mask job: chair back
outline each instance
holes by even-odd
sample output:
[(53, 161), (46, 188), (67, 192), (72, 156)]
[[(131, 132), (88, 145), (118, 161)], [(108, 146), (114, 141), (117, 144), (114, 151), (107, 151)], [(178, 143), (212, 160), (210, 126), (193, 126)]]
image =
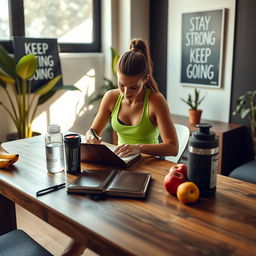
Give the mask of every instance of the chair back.
[(178, 163), (187, 145), (190, 134), (190, 131), (188, 127), (184, 125), (176, 124), (174, 124), (176, 131), (177, 136), (179, 144), (179, 150), (177, 156), (166, 156), (165, 159), (173, 162)]

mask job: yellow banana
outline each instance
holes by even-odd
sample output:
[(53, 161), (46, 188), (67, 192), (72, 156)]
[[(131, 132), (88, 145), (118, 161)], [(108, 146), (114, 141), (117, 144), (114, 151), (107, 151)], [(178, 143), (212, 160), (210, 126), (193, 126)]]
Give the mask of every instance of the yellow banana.
[(8, 159), (0, 159), (0, 168), (6, 168), (10, 165), (12, 164), (12, 160)]
[(18, 159), (19, 158), (19, 154), (12, 154), (7, 151), (0, 145), (0, 159), (3, 159), (10, 160), (10, 164), (11, 164), (15, 163)]

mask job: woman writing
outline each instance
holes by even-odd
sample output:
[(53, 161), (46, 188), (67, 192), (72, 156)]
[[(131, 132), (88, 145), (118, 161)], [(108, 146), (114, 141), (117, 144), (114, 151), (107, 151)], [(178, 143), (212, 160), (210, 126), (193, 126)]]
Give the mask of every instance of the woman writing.
[[(118, 146), (115, 152), (121, 157), (137, 153), (143, 153), (158, 156), (164, 156), (177, 155), (178, 149), (178, 143), (175, 130), (167, 103), (163, 96), (159, 91), (157, 84), (152, 75), (152, 66), (148, 46), (141, 40), (132, 40), (130, 46), (130, 50), (122, 55), (119, 60), (117, 66), (117, 71), (118, 89), (108, 91), (103, 98), (98, 112), (91, 126), (92, 129), (99, 135), (100, 135), (110, 118), (112, 127), (117, 133), (118, 137)], [(89, 143), (100, 143), (100, 141), (96, 140), (90, 130), (86, 133), (86, 141)], [(159, 132), (162, 140), (160, 144), (158, 140)]]
[[(130, 44), (130, 50), (122, 55), (119, 60), (117, 66), (117, 71), (118, 89), (108, 91), (104, 96), (100, 105), (99, 110), (91, 126), (91, 128), (86, 134), (86, 143), (100, 143), (102, 140), (97, 140), (91, 131), (92, 128), (99, 136), (101, 133), (110, 119), (113, 128), (117, 133), (118, 137), (118, 146), (114, 152), (122, 157), (138, 153), (143, 153), (156, 156), (175, 156), (178, 152), (178, 142), (174, 125), (172, 121), (167, 102), (159, 91), (157, 84), (152, 75), (152, 65), (148, 47), (143, 40), (132, 40)], [(66, 250), (65, 256), (81, 255), (86, 247), (74, 241), (73, 240)], [(159, 135), (160, 135), (163, 142), (159, 143)]]

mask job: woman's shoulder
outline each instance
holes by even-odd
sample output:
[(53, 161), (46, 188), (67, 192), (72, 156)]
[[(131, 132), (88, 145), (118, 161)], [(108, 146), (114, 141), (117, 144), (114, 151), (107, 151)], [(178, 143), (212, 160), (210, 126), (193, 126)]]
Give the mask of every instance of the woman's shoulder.
[(162, 93), (151, 90), (150, 93), (150, 98), (149, 96), (150, 102), (155, 103), (160, 102), (158, 101), (162, 102), (166, 102), (166, 101)]
[(104, 96), (104, 98), (108, 100), (112, 100), (117, 99), (120, 93), (119, 89), (113, 89), (108, 91), (107, 91)]
[(153, 91), (151, 91), (149, 101), (149, 105), (151, 109), (154, 113), (158, 113), (163, 111), (164, 110), (169, 109), (168, 104), (165, 98), (162, 93)]
[(112, 89), (114, 90), (110, 90), (105, 93), (103, 98), (102, 101), (102, 106), (103, 106), (109, 109), (110, 113), (111, 112), (115, 105), (117, 100), (120, 93), (119, 89)]

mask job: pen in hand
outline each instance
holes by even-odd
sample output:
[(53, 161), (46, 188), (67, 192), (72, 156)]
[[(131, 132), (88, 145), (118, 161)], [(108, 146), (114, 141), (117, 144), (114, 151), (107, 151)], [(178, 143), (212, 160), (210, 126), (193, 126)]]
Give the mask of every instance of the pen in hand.
[(99, 138), (96, 133), (94, 129), (90, 128), (90, 130), (92, 134), (97, 141), (99, 141)]
[(46, 194), (60, 189), (65, 187), (66, 184), (65, 183), (61, 183), (63, 184), (56, 185), (40, 190), (37, 192), (36, 191), (36, 196), (40, 196)]

